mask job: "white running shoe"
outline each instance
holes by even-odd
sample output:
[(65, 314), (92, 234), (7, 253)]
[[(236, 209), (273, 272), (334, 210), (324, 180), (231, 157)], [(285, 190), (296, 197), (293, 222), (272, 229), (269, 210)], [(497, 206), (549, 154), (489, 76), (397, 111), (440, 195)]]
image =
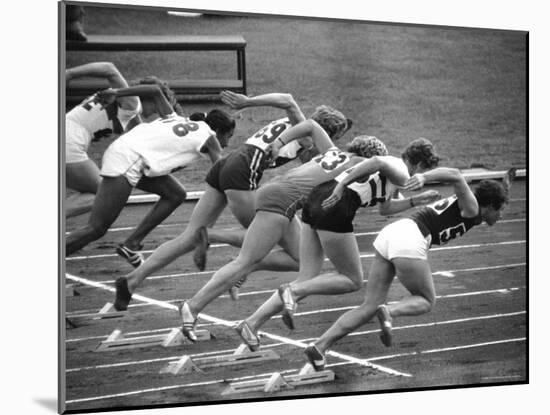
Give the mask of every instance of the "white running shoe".
[(246, 321), (243, 320), (234, 327), (237, 333), (248, 347), (250, 351), (254, 352), (260, 349), (260, 340), (258, 336), (254, 333)]
[(284, 305), (282, 313), (282, 319), (284, 323), (289, 329), (294, 330), (295, 327), (294, 323), (293, 316), (297, 309), (297, 303), (291, 290), (290, 284), (283, 284), (278, 288), (278, 293)]
[(181, 331), (187, 338), (193, 342), (197, 342), (197, 337), (194, 331), (194, 328), (196, 323), (196, 319), (191, 312), (191, 311), (187, 303), (188, 302), (184, 302), (178, 309), (180, 316), (182, 320), (182, 326)]

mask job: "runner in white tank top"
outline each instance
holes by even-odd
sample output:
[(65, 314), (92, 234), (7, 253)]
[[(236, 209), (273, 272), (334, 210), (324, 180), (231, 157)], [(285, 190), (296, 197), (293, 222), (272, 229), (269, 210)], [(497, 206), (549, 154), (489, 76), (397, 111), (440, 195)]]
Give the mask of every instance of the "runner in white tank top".
[[(87, 225), (69, 234), (66, 240), (66, 254), (71, 254), (104, 235), (124, 207), (131, 192), (135, 186), (148, 192), (158, 194), (160, 198), (132, 235), (132, 245), (128, 246), (129, 240), (116, 251), (137, 268), (143, 261), (141, 254), (135, 251), (140, 250), (139, 242), (179, 206), (185, 198), (185, 191), (179, 182), (168, 173), (187, 166), (206, 154), (213, 163), (221, 157), (221, 142), (224, 146), (228, 138), (234, 133), (235, 121), (222, 111), (214, 109), (207, 114), (195, 114), (188, 118), (175, 115), (169, 102), (160, 93), (159, 112), (165, 115), (160, 119), (147, 124), (139, 125), (112, 143), (104, 154), (101, 173), (103, 178)], [(177, 186), (181, 191), (171, 192)], [(147, 87), (143, 85), (138, 88)]]
[[(138, 96), (128, 96), (122, 97), (106, 106), (96, 94), (88, 98), (67, 113), (65, 119), (65, 172), (67, 192), (66, 208), (66, 217), (72, 217), (86, 212), (90, 210), (101, 179), (98, 166), (89, 158), (87, 152), (92, 140), (96, 140), (114, 133), (121, 134), (132, 118), (139, 114), (141, 107)], [(112, 88), (125, 88), (129, 86), (124, 78), (112, 63), (104, 62), (96, 62), (66, 69), (66, 82), (70, 85), (72, 79), (83, 77), (97, 77), (106, 79)]]

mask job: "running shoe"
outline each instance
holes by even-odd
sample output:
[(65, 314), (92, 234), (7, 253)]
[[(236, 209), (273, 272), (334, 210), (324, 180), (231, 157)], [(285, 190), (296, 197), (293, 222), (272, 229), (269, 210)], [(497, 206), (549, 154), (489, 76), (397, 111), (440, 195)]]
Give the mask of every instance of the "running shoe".
[(193, 256), (193, 260), (195, 264), (200, 271), (203, 271), (205, 268), (207, 260), (207, 252), (210, 244), (208, 238), (208, 233), (206, 227), (202, 227), (198, 228), (195, 234), (195, 248)]
[(254, 333), (246, 321), (243, 320), (234, 327), (237, 333), (248, 347), (250, 351), (254, 352), (260, 349), (260, 340), (258, 336)]
[(305, 348), (304, 352), (308, 360), (312, 365), (316, 371), (320, 371), (324, 370), (326, 364), (326, 360), (324, 354), (318, 350), (314, 343), (311, 343)]
[(295, 326), (294, 323), (293, 316), (297, 308), (297, 304), (293, 294), (291, 290), (290, 284), (284, 284), (279, 287), (278, 292), (279, 296), (283, 302), (282, 319), (284, 323), (289, 329), (294, 330)]
[(386, 305), (383, 304), (377, 307), (376, 315), (378, 319), (380, 324), (381, 330), (380, 338), (382, 342), (386, 347), (390, 347), (392, 343), (392, 319), (389, 311)]
[(182, 320), (182, 326), (181, 331), (187, 338), (193, 342), (197, 342), (197, 337), (194, 331), (194, 328), (196, 323), (196, 319), (191, 312), (191, 311), (186, 301), (178, 307), (179, 314)]
[(235, 285), (231, 287), (228, 291), (230, 297), (233, 301), (237, 301), (239, 297), (239, 290), (242, 285), (246, 281), (247, 277), (245, 276), (235, 283)]
[(138, 251), (134, 251), (130, 249), (122, 244), (119, 244), (116, 250), (116, 253), (127, 261), (131, 265), (135, 268), (139, 267), (144, 261), (143, 255)]
[(132, 295), (129, 291), (127, 279), (124, 277), (120, 277), (115, 280), (116, 297), (115, 298), (114, 306), (117, 311), (126, 311), (129, 303), (132, 297)]

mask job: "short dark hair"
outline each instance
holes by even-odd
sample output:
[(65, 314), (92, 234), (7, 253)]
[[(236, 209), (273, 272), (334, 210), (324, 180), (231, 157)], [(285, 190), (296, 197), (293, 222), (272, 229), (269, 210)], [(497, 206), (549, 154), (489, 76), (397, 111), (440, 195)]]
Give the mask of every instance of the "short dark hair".
[(483, 180), (475, 187), (474, 194), (480, 207), (485, 207), (492, 206), (495, 210), (499, 210), (504, 204), (508, 203), (508, 193), (505, 188), (500, 182), (493, 180)]
[(435, 152), (434, 145), (427, 139), (422, 137), (411, 141), (402, 153), (402, 158), (409, 161), (410, 164), (414, 166), (419, 164), (424, 169), (431, 169), (437, 167), (440, 157)]
[(228, 132), (234, 130), (236, 123), (234, 119), (227, 113), (222, 110), (214, 109), (207, 113), (194, 113), (190, 115), (189, 119), (193, 121), (203, 121), (207, 123), (211, 129), (217, 133), (223, 134)]

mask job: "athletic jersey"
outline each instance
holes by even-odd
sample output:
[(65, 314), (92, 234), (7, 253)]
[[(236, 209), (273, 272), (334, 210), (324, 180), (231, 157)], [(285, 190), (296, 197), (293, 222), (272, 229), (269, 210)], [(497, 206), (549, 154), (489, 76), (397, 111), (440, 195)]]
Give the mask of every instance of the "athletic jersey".
[[(85, 133), (74, 139), (85, 141), (79, 143), (87, 150), (92, 140), (96, 140), (114, 133), (121, 134), (125, 129), (131, 119), (141, 112), (141, 104), (134, 110), (127, 110), (120, 107), (117, 102), (104, 106), (99, 102), (97, 95), (92, 95), (80, 104), (69, 111), (66, 115), (67, 124), (72, 123), (78, 125)], [(74, 138), (67, 134), (67, 135), (67, 142)]]
[(454, 195), (426, 206), (411, 215), (411, 219), (416, 222), (419, 228), (424, 236), (431, 235), (431, 244), (442, 245), (457, 237), (462, 235), (474, 226), (478, 225), (482, 222), (481, 215), (471, 218), (462, 218), (460, 209), (456, 195)]
[(307, 163), (290, 170), (284, 175), (284, 180), (291, 181), (300, 187), (306, 189), (311, 189), (317, 185), (330, 180), (336, 177), (345, 169), (349, 167), (353, 156), (334, 146), (329, 149), (324, 153), (315, 157)]
[[(286, 117), (273, 121), (259, 130), (252, 136), (245, 141), (245, 144), (252, 145), (260, 149), (265, 153), (268, 148), (285, 130), (289, 129), (292, 125), (289, 119)], [(302, 148), (299, 142), (295, 140), (293, 140), (280, 149), (276, 160), (271, 161), (269, 167), (277, 167), (285, 163), (298, 157), (298, 153)]]
[[(361, 207), (370, 207), (374, 206), (378, 203), (382, 203), (390, 199), (397, 187), (384, 176), (379, 173), (381, 172), (377, 172), (367, 176), (345, 186), (357, 193), (361, 200)], [(355, 169), (355, 166), (348, 169), (335, 178), (336, 181), (341, 182)], [(407, 172), (407, 168), (402, 160), (394, 157), (391, 158), (394, 160), (404, 172)]]
[(161, 118), (149, 123), (140, 124), (122, 136), (117, 140), (122, 140), (133, 150), (143, 158), (145, 165), (144, 174), (149, 177), (162, 176), (191, 164), (206, 154), (200, 152), (207, 139), (215, 134), (204, 121), (191, 121), (187, 118), (179, 116), (174, 113), (168, 118)]

